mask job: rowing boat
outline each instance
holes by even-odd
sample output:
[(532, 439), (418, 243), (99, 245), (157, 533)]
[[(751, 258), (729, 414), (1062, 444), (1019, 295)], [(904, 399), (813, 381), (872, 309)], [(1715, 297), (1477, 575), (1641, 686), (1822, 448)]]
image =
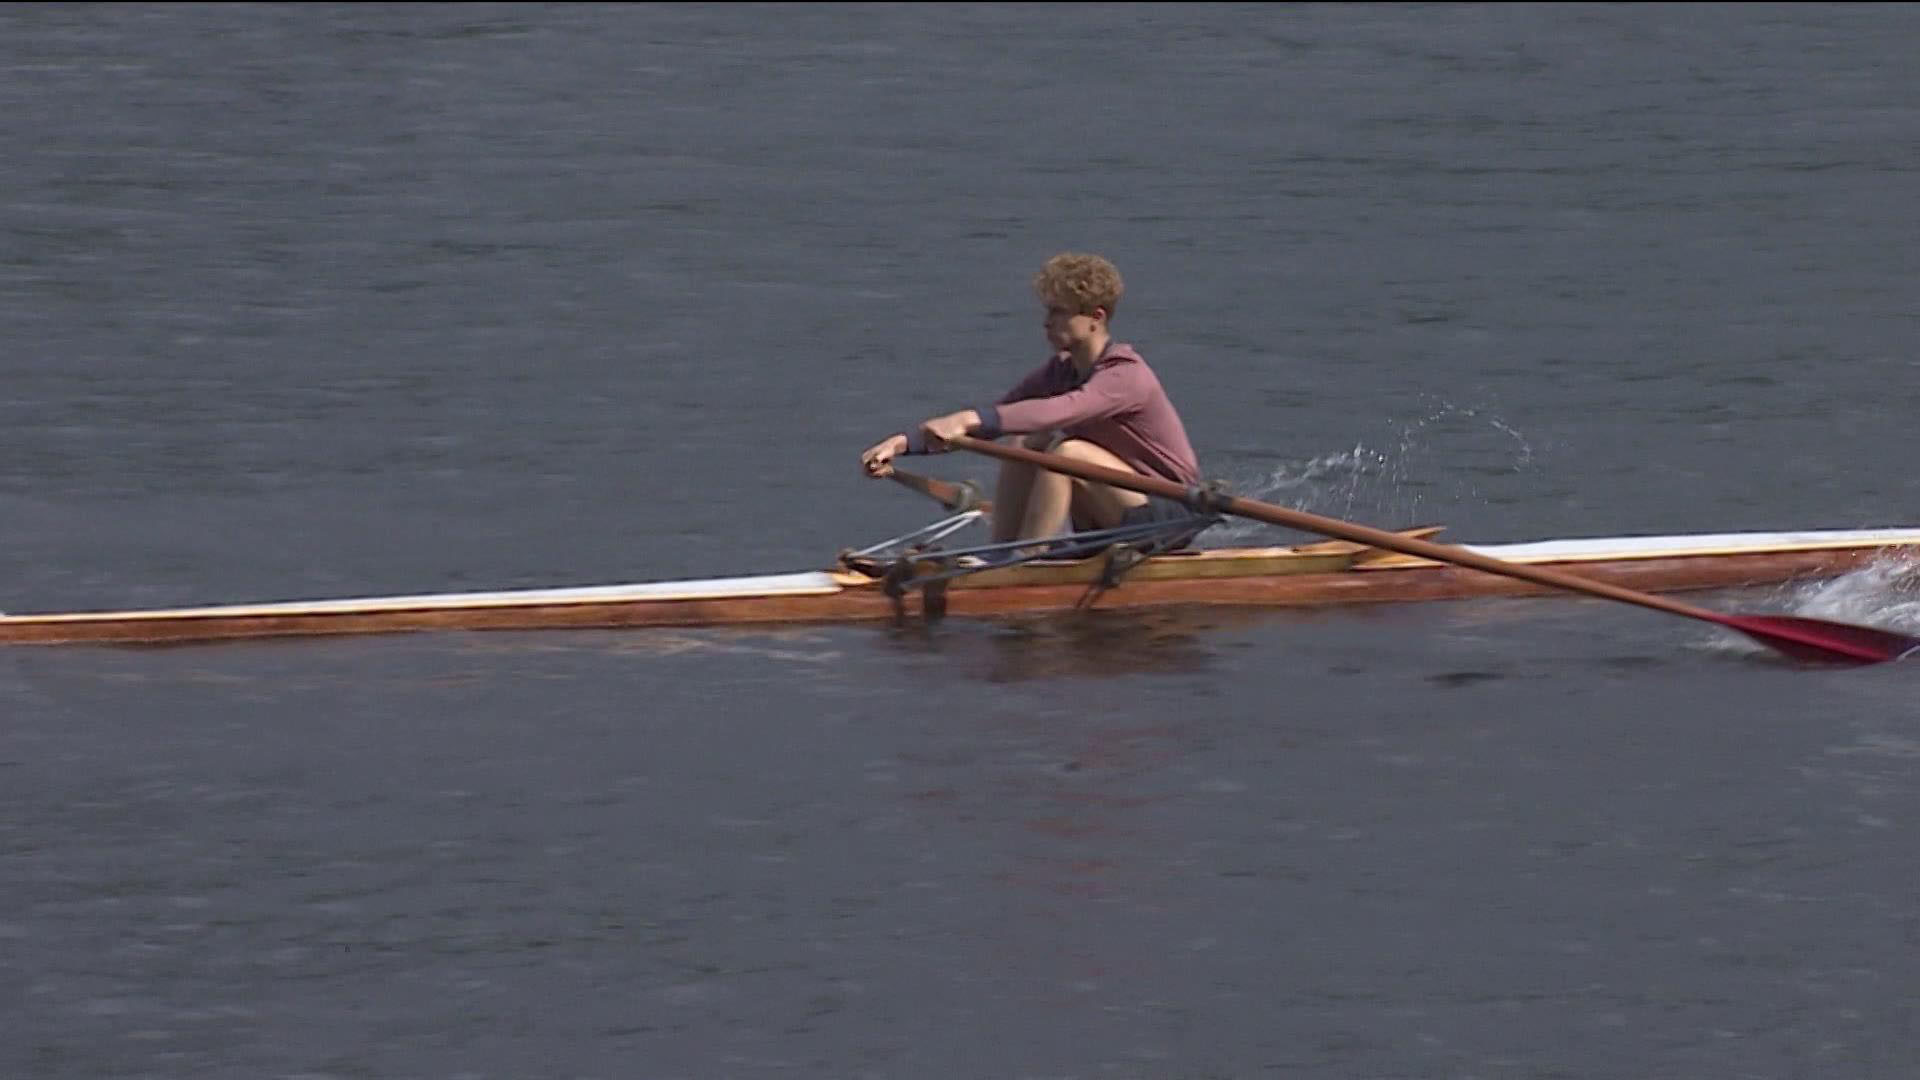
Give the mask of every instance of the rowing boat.
[[(1092, 608), (1118, 610), (1179, 606), (1299, 607), (1450, 599), (1549, 592), (1531, 583), (1344, 541), (1292, 546), (1185, 550), (1116, 560), (1113, 552), (982, 568), (948, 577), (953, 562), (937, 553), (914, 550), (883, 560), (848, 552), (829, 570), (769, 575), (564, 588), (412, 595), (167, 609), (0, 616), (0, 644), (163, 643), (247, 638), (392, 632), (820, 623), (939, 615), (1001, 616)], [(1920, 528), (1715, 534), (1602, 538), (1469, 546), (1465, 549), (1517, 564), (1559, 568), (1588, 579), (1655, 593), (1748, 586), (1836, 576), (1882, 558), (1920, 554)], [(1440, 531), (1429, 527), (1404, 534), (1422, 538)]]

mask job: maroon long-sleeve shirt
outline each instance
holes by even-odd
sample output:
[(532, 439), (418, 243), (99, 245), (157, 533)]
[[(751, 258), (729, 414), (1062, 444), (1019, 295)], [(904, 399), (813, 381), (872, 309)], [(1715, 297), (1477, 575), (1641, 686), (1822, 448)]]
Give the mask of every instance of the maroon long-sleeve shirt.
[[(1202, 482), (1199, 465), (1181, 420), (1157, 378), (1144, 359), (1129, 345), (1112, 341), (1097, 360), (1083, 382), (1068, 356), (1057, 355), (1024, 377), (994, 405), (975, 408), (983, 420), (974, 433), (981, 438), (1059, 429), (1066, 437), (1084, 439), (1110, 451), (1136, 472), (1191, 486)], [(921, 450), (920, 439), (910, 437), (910, 450)]]

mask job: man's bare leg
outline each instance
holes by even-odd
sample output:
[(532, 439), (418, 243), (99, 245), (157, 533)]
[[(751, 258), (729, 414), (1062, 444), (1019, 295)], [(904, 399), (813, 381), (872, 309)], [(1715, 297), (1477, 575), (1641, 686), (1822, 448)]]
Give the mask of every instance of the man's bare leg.
[[(1048, 475), (1063, 481), (1069, 493), (1071, 514), (1076, 521), (1093, 528), (1112, 528), (1118, 526), (1127, 512), (1148, 502), (1148, 497), (1141, 493), (1068, 477), (1049, 471)], [(1136, 471), (1105, 448), (1086, 440), (1068, 439), (1055, 448), (1054, 453), (1084, 463), (1128, 473)]]
[(1067, 524), (1073, 501), (1072, 479), (1063, 475), (1033, 466), (1026, 503), (1020, 524), (1011, 539), (1040, 539), (1050, 537), (1062, 531)]
[[(994, 542), (1003, 542), (1034, 535), (1025, 531), (1036, 478), (1055, 475), (1034, 466), (1015, 462), (1003, 462), (993, 499), (994, 507), (992, 534)], [(1023, 437), (1018, 444), (1030, 449), (1045, 451), (1052, 447), (1053, 432), (1040, 432)]]
[[(1020, 463), (1004, 463), (995, 496), (994, 541), (1047, 538), (1059, 533), (1071, 522), (1078, 528), (1110, 528), (1118, 525), (1127, 511), (1148, 502), (1146, 495), (1075, 479), (1063, 474)], [(1084, 440), (1069, 439), (1052, 448), (1052, 452), (1071, 459), (1121, 471), (1134, 471), (1124, 462), (1101, 446)], [(1046, 449), (1050, 440), (1045, 435), (1028, 437), (1023, 443), (1031, 449)]]

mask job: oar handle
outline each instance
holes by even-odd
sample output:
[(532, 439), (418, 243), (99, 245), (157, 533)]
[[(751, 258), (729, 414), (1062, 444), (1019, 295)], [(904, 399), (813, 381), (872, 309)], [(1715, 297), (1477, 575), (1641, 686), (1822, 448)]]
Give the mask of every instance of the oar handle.
[(1437, 544), (1399, 534), (1245, 498), (1220, 494), (1199, 487), (1189, 488), (1163, 479), (1117, 470), (1054, 455), (958, 435), (945, 441), (951, 446), (1010, 461), (1026, 463), (1098, 483), (1179, 501), (1197, 510), (1226, 513), (1495, 574), (1638, 605), (1652, 609), (1720, 624), (1727, 623), (1727, 616), (1687, 604), (1542, 567), (1504, 561), (1456, 546)]

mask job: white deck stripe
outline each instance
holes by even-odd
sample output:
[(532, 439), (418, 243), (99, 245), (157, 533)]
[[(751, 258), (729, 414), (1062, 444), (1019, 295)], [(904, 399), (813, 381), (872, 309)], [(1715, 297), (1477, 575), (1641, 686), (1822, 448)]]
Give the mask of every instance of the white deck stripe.
[(1920, 544), (1920, 529), (1894, 529), (1813, 531), (1803, 532), (1713, 534), (1544, 541), (1526, 543), (1462, 546), (1484, 555), (1510, 561), (1587, 561), (1606, 559), (1676, 557), (1685, 555), (1754, 554), (1775, 551), (1817, 550), (1900, 544)]
[(843, 588), (830, 572), (803, 572), (777, 575), (566, 588), (409, 595), (309, 601), (296, 601), (159, 610), (86, 613), (54, 616), (13, 616), (19, 618), (84, 620), (139, 618), (178, 618), (331, 614), (409, 610), (463, 609), (597, 603), (653, 600), (657, 601), (831, 594)]

